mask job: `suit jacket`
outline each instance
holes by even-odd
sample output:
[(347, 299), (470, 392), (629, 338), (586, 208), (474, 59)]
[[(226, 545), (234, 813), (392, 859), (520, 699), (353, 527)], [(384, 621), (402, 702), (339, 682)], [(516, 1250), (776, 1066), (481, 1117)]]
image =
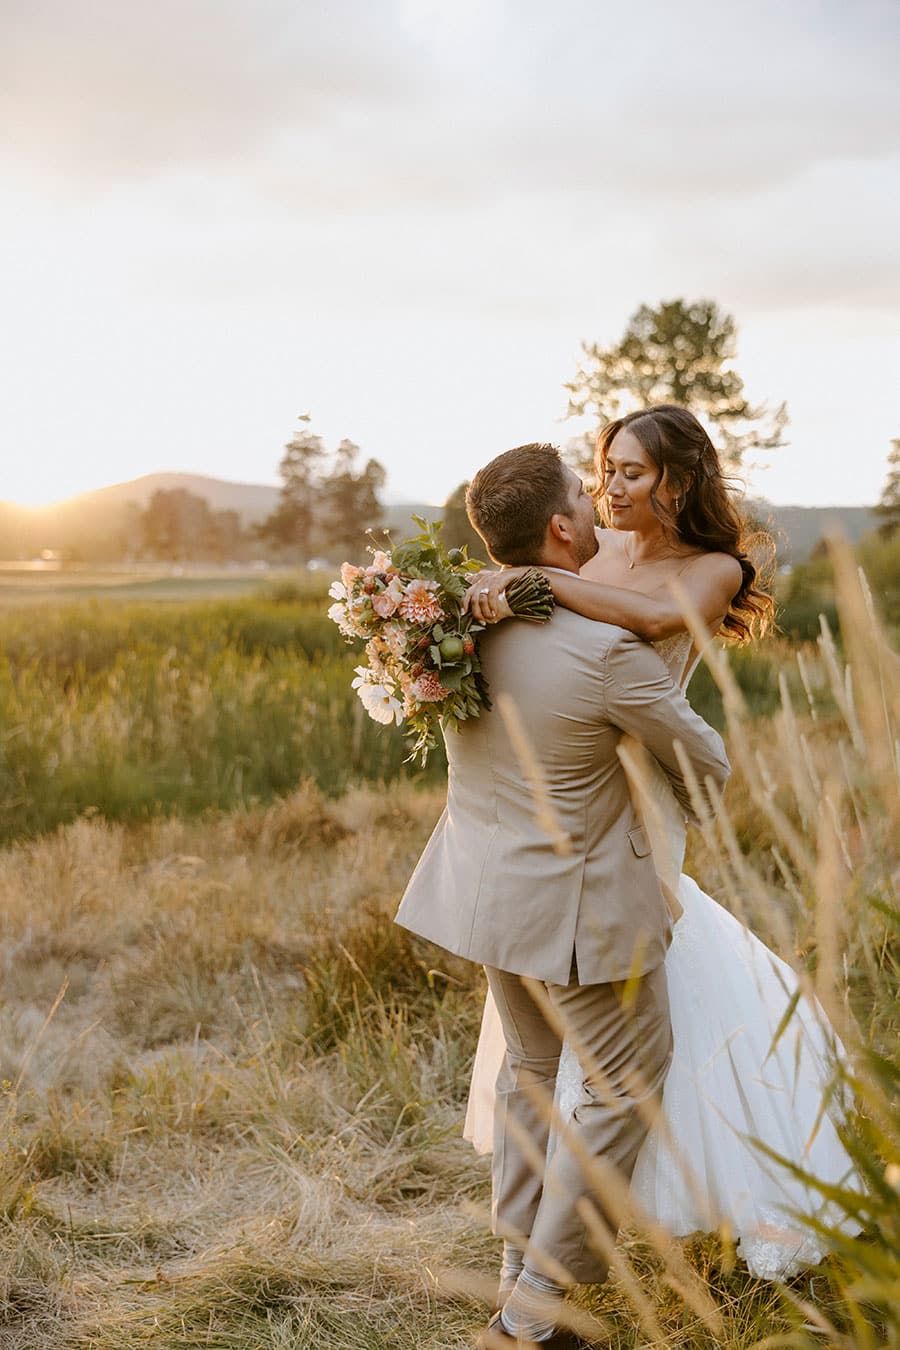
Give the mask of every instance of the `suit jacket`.
[(623, 732), (636, 736), (662, 765), (687, 816), (694, 814), (673, 745), (679, 740), (701, 785), (708, 775), (722, 789), (730, 770), (721, 739), (690, 707), (654, 648), (628, 631), (558, 608), (549, 623), (541, 626), (510, 620), (484, 632), (480, 640), (482, 661), (493, 699), (511, 698), (544, 783), (546, 808), (537, 816), (535, 796), (510, 723), (497, 707), (446, 736), (449, 765), (448, 802), (403, 895), (396, 922), (453, 953), (513, 973), (563, 985), (569, 982), (574, 960), (579, 983), (603, 983), (650, 971), (663, 962), (670, 937), (670, 920), (650, 851), (616, 749)]

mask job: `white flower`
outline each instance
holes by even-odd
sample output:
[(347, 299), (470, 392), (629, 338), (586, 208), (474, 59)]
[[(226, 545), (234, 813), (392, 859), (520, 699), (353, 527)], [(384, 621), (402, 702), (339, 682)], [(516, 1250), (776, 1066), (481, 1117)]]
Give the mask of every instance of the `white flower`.
[(377, 722), (387, 725), (395, 721), (399, 726), (403, 719), (403, 706), (394, 696), (394, 689), (391, 685), (374, 682), (371, 672), (362, 667), (357, 667), (358, 678), (351, 683), (370, 717)]
[(331, 584), (328, 593), (330, 597), (336, 600), (345, 600), (347, 597), (347, 588), (341, 581), (336, 581)]
[(356, 632), (350, 620), (350, 617), (345, 605), (340, 603), (336, 603), (328, 608), (327, 615), (332, 621), (337, 624), (341, 632), (347, 636), (355, 636)]

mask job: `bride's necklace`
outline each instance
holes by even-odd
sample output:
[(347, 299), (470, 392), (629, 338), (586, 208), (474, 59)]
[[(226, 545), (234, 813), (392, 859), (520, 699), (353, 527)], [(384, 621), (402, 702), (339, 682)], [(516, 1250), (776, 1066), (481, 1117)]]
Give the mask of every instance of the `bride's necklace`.
[(628, 547), (628, 538), (623, 538), (623, 549), (630, 570), (637, 566), (662, 560), (669, 557), (677, 556), (677, 552), (669, 547), (667, 551), (650, 557), (637, 560), (633, 560), (630, 555)]

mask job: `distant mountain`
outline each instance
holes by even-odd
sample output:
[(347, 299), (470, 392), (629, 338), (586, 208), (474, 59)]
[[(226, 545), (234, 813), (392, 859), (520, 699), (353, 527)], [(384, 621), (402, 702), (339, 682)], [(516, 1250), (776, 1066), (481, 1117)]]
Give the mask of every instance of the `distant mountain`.
[(384, 526), (392, 535), (397, 542), (420, 532), (419, 528), (412, 520), (413, 515), (417, 515), (429, 521), (436, 521), (442, 519), (444, 507), (434, 504), (415, 502), (404, 502), (400, 503), (386, 503), (384, 507), (385, 516)]
[(133, 503), (140, 509), (145, 508), (155, 492), (181, 489), (206, 499), (212, 510), (236, 510), (246, 525), (265, 518), (273, 509), (278, 497), (279, 487), (274, 486), (234, 482), (198, 475), (174, 472), (152, 474), (79, 495), (43, 509), (49, 512), (64, 510), (76, 512), (83, 508), (113, 509)]
[(842, 533), (853, 545), (868, 531), (876, 528), (878, 521), (872, 508), (864, 507), (827, 507), (775, 506), (765, 501), (752, 501), (747, 505), (758, 522), (772, 533), (775, 540), (779, 564), (806, 562), (818, 543), (830, 532)]
[[(183, 489), (207, 500), (213, 510), (235, 510), (246, 527), (262, 520), (272, 511), (278, 499), (277, 486), (233, 482), (197, 475), (171, 472), (153, 474), (72, 497), (45, 507), (31, 508), (0, 501), (0, 558), (34, 557), (46, 548), (90, 559), (118, 559), (129, 554), (135, 545), (138, 513), (144, 509), (155, 492)], [(755, 517), (775, 535), (780, 562), (805, 562), (826, 530), (837, 527), (854, 543), (877, 521), (871, 508), (775, 506), (761, 500), (748, 503)], [(414, 513), (433, 520), (441, 518), (443, 508), (434, 504), (401, 502), (385, 504), (385, 526), (397, 540), (416, 531), (411, 518)]]
[(41, 507), (24, 507), (0, 501), (0, 556), (7, 559), (36, 556), (45, 550), (58, 551), (66, 555), (93, 560), (118, 560), (133, 553), (137, 543), (137, 516), (145, 508), (156, 491), (183, 489), (205, 498), (214, 510), (237, 510), (246, 525), (265, 518), (278, 498), (278, 487), (235, 483), (194, 475), (178, 473), (159, 473), (116, 484)]

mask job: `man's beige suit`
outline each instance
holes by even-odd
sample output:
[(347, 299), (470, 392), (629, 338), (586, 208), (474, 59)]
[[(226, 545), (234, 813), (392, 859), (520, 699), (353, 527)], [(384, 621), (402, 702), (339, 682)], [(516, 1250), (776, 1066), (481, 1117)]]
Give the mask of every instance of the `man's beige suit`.
[(693, 813), (673, 745), (680, 740), (700, 782), (709, 774), (721, 788), (729, 772), (721, 738), (694, 713), (653, 647), (622, 629), (559, 608), (546, 626), (508, 621), (485, 633), (479, 641), (492, 698), (507, 694), (514, 702), (547, 788), (555, 821), (568, 838), (568, 852), (556, 851), (552, 834), (536, 821), (533, 794), (503, 717), (496, 709), (447, 737), (449, 776), (447, 805), (408, 884), (396, 921), (453, 953), (513, 973), (559, 984), (568, 984), (574, 952), (580, 983), (608, 982), (653, 969), (663, 962), (670, 934), (668, 911), (616, 749), (621, 733), (632, 733), (660, 760), (688, 817)]
[[(680, 742), (700, 784), (709, 776), (721, 789), (730, 771), (720, 737), (694, 713), (654, 649), (629, 632), (559, 609), (543, 627), (510, 620), (483, 634), (480, 651), (493, 698), (511, 699), (541, 773), (552, 812), (553, 828), (536, 818), (534, 797), (507, 721), (496, 708), (447, 737), (449, 778), (447, 806), (412, 876), (397, 915), (398, 923), (456, 954), (485, 964), (503, 1022), (508, 1051), (498, 1084), (493, 1168), (495, 1230), (532, 1237), (539, 1249), (528, 1257), (551, 1271), (541, 1252), (566, 1266), (573, 1280), (603, 1279), (607, 1261), (593, 1250), (576, 1203), (591, 1190), (583, 1163), (585, 1155), (604, 1157), (628, 1177), (647, 1128), (630, 1070), (642, 1074), (648, 1096), (659, 1096), (671, 1051), (663, 964), (670, 935), (669, 913), (616, 749), (623, 732), (638, 738), (663, 766), (688, 817), (693, 812), (674, 746)], [(536, 1177), (520, 1140), (524, 1130), (540, 1151), (547, 1145), (547, 1112), (534, 1109), (534, 1088), (543, 1084), (551, 1096), (560, 1046), (558, 1036), (537, 1011), (520, 978), (540, 980), (558, 1013), (574, 1022), (593, 1065), (585, 1065), (585, 1099), (573, 1117), (571, 1146), (557, 1150), (546, 1178)], [(639, 977), (639, 989), (623, 1010), (622, 982)]]

